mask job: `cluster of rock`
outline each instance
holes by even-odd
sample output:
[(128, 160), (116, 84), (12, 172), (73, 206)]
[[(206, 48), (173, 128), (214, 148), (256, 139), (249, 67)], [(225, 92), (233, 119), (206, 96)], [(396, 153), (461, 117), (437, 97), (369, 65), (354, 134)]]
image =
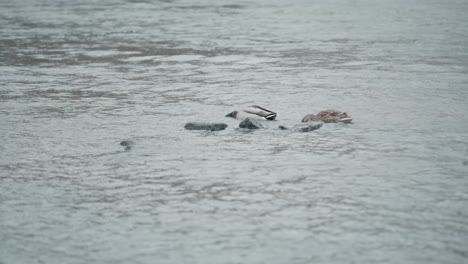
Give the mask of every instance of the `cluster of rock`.
[[(184, 128), (188, 130), (201, 130), (214, 131), (218, 131), (226, 129), (228, 125), (224, 123), (218, 123), (196, 122), (190, 122), (185, 124)], [(239, 125), (240, 128), (253, 129), (258, 129), (263, 128), (262, 124), (258, 121), (254, 119), (250, 118), (245, 118)]]
[[(233, 111), (225, 116), (238, 119), (244, 119), (240, 122), (239, 127), (245, 129), (260, 129), (264, 128), (261, 122), (256, 119), (250, 117), (256, 117), (271, 121), (275, 120), (277, 114), (272, 111), (256, 105), (253, 105), (239, 111)], [(319, 112), (318, 114), (310, 114), (305, 116), (302, 120), (303, 123), (312, 122), (319, 122), (328, 123), (335, 122), (350, 123), (353, 118), (346, 113), (334, 110), (327, 110)], [(189, 130), (220, 131), (225, 129), (229, 126), (224, 123), (194, 122), (185, 123), (184, 129)], [(318, 129), (322, 127), (322, 123), (314, 123), (309, 125), (297, 125), (291, 128), (286, 127), (281, 124), (278, 128), (281, 130), (288, 130), (296, 132), (310, 132)], [(134, 144), (132, 141), (125, 140), (119, 143), (121, 146), (125, 147), (125, 150), (130, 150)], [(468, 161), (466, 161), (462, 164), (468, 165)], [(252, 116), (244, 118), (245, 115)]]
[[(259, 129), (263, 128), (262, 124), (257, 120), (249, 117), (255, 117), (271, 121), (276, 120), (277, 113), (257, 105), (251, 105), (240, 110), (236, 110), (229, 113), (225, 116), (237, 119), (244, 119), (239, 125), (240, 128), (251, 129)], [(307, 114), (302, 120), (302, 122), (320, 122), (329, 123), (336, 122), (349, 123), (352, 121), (352, 117), (345, 112), (333, 110), (325, 110), (315, 114)], [(227, 124), (221, 123), (210, 123), (190, 122), (185, 125), (185, 129), (190, 130), (202, 130), (217, 131), (227, 129)], [(296, 127), (291, 130), (301, 132), (309, 132), (320, 128), (322, 124), (307, 125), (309, 126)], [(279, 126), (279, 129), (284, 130), (290, 130), (284, 126)], [(251, 116), (246, 118), (243, 116)]]
[[(218, 123), (196, 122), (188, 122), (184, 127), (185, 129), (190, 130), (201, 130), (214, 131), (218, 131), (226, 129), (228, 125), (224, 123)], [(239, 125), (240, 128), (249, 129), (260, 129), (265, 127), (258, 120), (251, 118), (245, 118)], [(298, 132), (308, 132), (316, 130), (323, 126), (320, 122), (319, 124), (315, 124), (298, 127), (295, 127), (291, 129), (281, 125), (278, 128), (282, 130), (292, 130)]]

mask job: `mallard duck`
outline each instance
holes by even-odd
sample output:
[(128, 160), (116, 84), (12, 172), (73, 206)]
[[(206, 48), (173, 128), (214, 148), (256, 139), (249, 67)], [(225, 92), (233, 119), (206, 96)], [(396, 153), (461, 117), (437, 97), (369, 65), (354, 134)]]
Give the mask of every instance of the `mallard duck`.
[(345, 112), (338, 111), (334, 110), (324, 110), (326, 111), (322, 111), (315, 115), (313, 114), (309, 114), (305, 116), (302, 120), (302, 122), (319, 121), (326, 123), (341, 122), (348, 123), (352, 121), (353, 119)]
[(275, 112), (268, 110), (262, 107), (256, 105), (252, 105), (244, 108), (241, 110), (237, 111), (237, 110), (230, 113), (225, 116), (239, 119), (243, 119), (249, 117), (253, 117), (262, 118), (268, 120), (275, 120), (275, 119), (277, 115)]

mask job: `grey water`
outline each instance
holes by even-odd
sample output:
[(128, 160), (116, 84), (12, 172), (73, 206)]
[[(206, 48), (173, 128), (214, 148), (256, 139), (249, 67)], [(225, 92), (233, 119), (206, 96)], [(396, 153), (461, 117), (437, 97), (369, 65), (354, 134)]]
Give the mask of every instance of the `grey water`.
[[(119, 0), (114, 1), (0, 0), (0, 263), (396, 263), (468, 263), (468, 0), (352, 0), (311, 1)], [(327, 109), (344, 110), (354, 118), (353, 124), (324, 124), (320, 129), (307, 133), (278, 130), (278, 125), (296, 126), (304, 115)], [(267, 128), (250, 132), (237, 127), (240, 121), (224, 117), (228, 112), (253, 103), (278, 112), (277, 121), (265, 122)], [(226, 122), (228, 129), (215, 132), (184, 130), (186, 122)], [(127, 150), (118, 143), (128, 140), (133, 146)]]

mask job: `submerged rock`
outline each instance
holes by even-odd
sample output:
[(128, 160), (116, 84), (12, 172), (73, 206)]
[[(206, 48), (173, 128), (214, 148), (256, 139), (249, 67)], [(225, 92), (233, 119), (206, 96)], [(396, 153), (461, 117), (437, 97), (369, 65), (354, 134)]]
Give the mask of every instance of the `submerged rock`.
[(309, 126), (297, 128), (297, 131), (300, 132), (308, 132), (316, 130), (322, 127), (322, 126), (321, 122), (320, 124), (309, 125)]
[(184, 128), (188, 130), (200, 130), (217, 131), (226, 129), (228, 126), (227, 124), (221, 123), (215, 123), (197, 122), (190, 122), (186, 124), (185, 124)]
[(239, 125), (240, 128), (255, 129), (259, 129), (264, 127), (257, 121), (257, 120), (249, 118), (245, 118)]
[(124, 140), (120, 142), (120, 145), (125, 147), (125, 150), (130, 150), (134, 144), (132, 141), (126, 140)]
[[(318, 129), (323, 126), (322, 125), (321, 123), (317, 124), (311, 125), (299, 127), (295, 127), (291, 130), (298, 132), (308, 132), (313, 131)], [(290, 129), (282, 125), (281, 124), (278, 128), (281, 130), (290, 130)]]

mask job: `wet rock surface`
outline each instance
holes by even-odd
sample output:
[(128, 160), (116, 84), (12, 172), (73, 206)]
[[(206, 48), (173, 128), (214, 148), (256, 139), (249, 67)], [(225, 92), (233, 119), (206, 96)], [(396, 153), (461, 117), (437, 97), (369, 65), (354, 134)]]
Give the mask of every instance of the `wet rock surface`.
[(243, 120), (239, 125), (240, 128), (253, 129), (258, 129), (263, 128), (263, 127), (260, 122), (254, 119), (250, 118), (247, 118)]
[(188, 130), (199, 130), (218, 131), (223, 130), (227, 128), (228, 126), (227, 124), (221, 123), (216, 123), (198, 122), (190, 122), (185, 124), (184, 128)]

